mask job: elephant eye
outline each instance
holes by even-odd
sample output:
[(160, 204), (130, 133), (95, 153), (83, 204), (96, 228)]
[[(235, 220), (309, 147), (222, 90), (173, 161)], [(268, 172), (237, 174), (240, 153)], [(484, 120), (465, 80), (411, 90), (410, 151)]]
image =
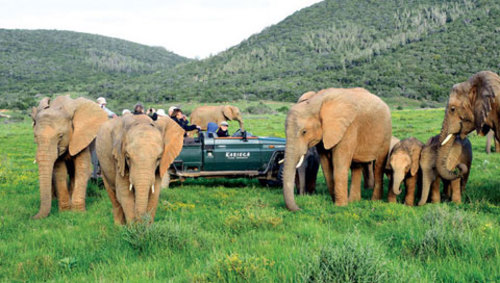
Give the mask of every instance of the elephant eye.
[(307, 130), (303, 129), (305, 130), (302, 130), (301, 134), (302, 132), (302, 135), (305, 135), (307, 132)]
[(450, 109), (452, 113), (455, 112), (455, 107), (451, 107)]

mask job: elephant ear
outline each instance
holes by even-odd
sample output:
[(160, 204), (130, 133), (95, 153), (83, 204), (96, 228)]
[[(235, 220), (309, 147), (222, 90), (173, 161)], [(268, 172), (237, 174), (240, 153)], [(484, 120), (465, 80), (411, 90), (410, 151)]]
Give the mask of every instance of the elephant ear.
[(423, 146), (423, 144), (419, 141), (417, 140), (418, 143), (413, 144), (410, 151), (411, 160), (411, 164), (410, 171), (411, 176), (415, 176), (417, 174), (420, 164), (420, 157)]
[(85, 98), (79, 98), (74, 100), (75, 106), (72, 120), (73, 126), (73, 133), (70, 140), (69, 147), (69, 152), (71, 156), (75, 156), (81, 151), (89, 145), (96, 136), (99, 128), (103, 123), (107, 121), (107, 113), (99, 107), (99, 105)]
[(172, 163), (182, 150), (184, 135), (185, 131), (174, 121), (168, 117), (160, 117), (156, 122), (162, 131), (163, 135), (164, 147), (163, 153), (160, 162), (160, 177), (164, 178), (163, 177)]
[(116, 122), (112, 130), (112, 142), (113, 146), (112, 153), (114, 160), (115, 158), (117, 168), (120, 176), (125, 177), (126, 168), (125, 157), (125, 152), (124, 148), (126, 143), (126, 137), (124, 133), (124, 122), (123, 118), (119, 118), (120, 120)]
[(356, 112), (357, 106), (336, 99), (332, 100), (324, 101), (321, 106), (319, 114), (322, 126), (324, 148), (328, 150), (337, 144), (343, 137), (347, 129), (355, 119), (357, 111)]
[(232, 120), (232, 119), (234, 116), (233, 106), (225, 105), (227, 106), (223, 106), (223, 114), (227, 120)]
[(308, 91), (310, 92), (307, 92), (301, 95), (298, 100), (297, 103), (307, 100), (316, 95), (316, 92), (312, 91)]
[(492, 103), (494, 105), (495, 97), (500, 96), (500, 77), (496, 74), (492, 72), (488, 71), (483, 71), (476, 74), (469, 79), (471, 87), (469, 94), (470, 99), (471, 98), (475, 120), (475, 124), (477, 132), (479, 133), (485, 124), (492, 109)]

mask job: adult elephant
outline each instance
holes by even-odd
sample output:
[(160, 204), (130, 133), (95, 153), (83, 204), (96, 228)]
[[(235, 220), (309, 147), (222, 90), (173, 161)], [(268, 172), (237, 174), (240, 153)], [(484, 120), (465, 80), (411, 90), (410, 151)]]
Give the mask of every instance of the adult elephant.
[(153, 221), (156, 210), (161, 188), (161, 180), (166, 173), (170, 165), (182, 149), (184, 131), (178, 124), (168, 117), (160, 117), (155, 123), (147, 115), (134, 115), (128, 114), (119, 118), (110, 120), (101, 127), (96, 138), (96, 150), (101, 166), (103, 181), (113, 206), (114, 224), (121, 224), (130, 223), (135, 220), (140, 220), (145, 213), (150, 213)]
[[(55, 192), (58, 199), (59, 211), (71, 209), (84, 211), (87, 184), (91, 171), (91, 160), (89, 146), (96, 136), (98, 129), (107, 119), (107, 114), (94, 102), (84, 98), (73, 99), (67, 96), (60, 96), (51, 101), (49, 98), (42, 99), (37, 107), (33, 107), (31, 115), (33, 121), (34, 137), (37, 145), (36, 160), (38, 164), (40, 191), (40, 210), (33, 218), (37, 219), (47, 217), (50, 212), (54, 185)], [(71, 187), (68, 190), (68, 173)]]
[[(376, 180), (372, 199), (380, 199), (382, 195), (382, 185), (384, 164), (388, 153), (392, 133), (390, 111), (388, 106), (378, 97), (361, 88), (346, 89), (330, 88), (319, 92), (293, 105), (288, 113), (285, 126), (286, 140), (283, 186), (284, 197), (287, 208), (293, 212), (299, 209), (295, 202), (293, 192), (296, 167), (310, 147), (316, 146), (319, 154), (321, 164), (329, 191), (336, 205), (343, 206), (348, 203), (347, 190), (348, 172), (352, 163), (359, 164), (375, 161), (374, 175)], [(352, 172), (351, 192), (349, 202), (361, 199), (360, 186), (362, 170), (362, 166), (354, 166)]]
[(483, 135), (487, 133), (490, 129), (494, 131), (496, 140), (500, 140), (500, 78), (497, 74), (490, 71), (482, 71), (470, 77), (467, 81), (454, 85), (452, 89), (449, 97), (439, 138), (441, 145), (438, 150), (437, 162), (436, 166), (440, 176), (447, 180), (453, 180), (460, 176), (460, 172), (450, 170), (447, 166), (447, 161), (453, 147), (454, 141), (458, 134), (463, 141), (466, 135), (475, 129), (478, 133)]
[(495, 152), (498, 153), (500, 152), (500, 141), (495, 138), (495, 134), (494, 131), (490, 130), (487, 135), (486, 148), (486, 153), (489, 154), (491, 153), (491, 148), (492, 142), (494, 139), (495, 148)]
[(239, 126), (242, 131), (244, 130), (243, 120), (239, 108), (234, 106), (226, 105), (220, 106), (201, 106), (194, 109), (191, 114), (190, 119), (191, 123), (200, 126), (202, 130), (206, 130), (208, 122), (214, 122), (218, 125), (223, 121), (228, 121), (235, 120), (239, 122)]

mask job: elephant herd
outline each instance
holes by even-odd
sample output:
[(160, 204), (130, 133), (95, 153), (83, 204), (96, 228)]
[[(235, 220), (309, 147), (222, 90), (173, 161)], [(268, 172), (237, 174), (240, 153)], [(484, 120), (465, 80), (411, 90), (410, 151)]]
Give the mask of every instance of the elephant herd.
[[(378, 97), (361, 88), (332, 88), (303, 94), (289, 111), (285, 121), (286, 143), (283, 171), (283, 191), (286, 207), (293, 211), (299, 209), (294, 200), (295, 175), (304, 173), (296, 169), (311, 152), (319, 159), (331, 197), (336, 205), (342, 206), (361, 199), (361, 178), (364, 174), (365, 187), (373, 188), (372, 200), (380, 200), (383, 193), (383, 174), (388, 175), (390, 182), (388, 201), (395, 202), (403, 182), (406, 188), (405, 204), (414, 205), (416, 187), (421, 185), (422, 189), (419, 205), (425, 204), (430, 191), (432, 202), (440, 202), (439, 184), (442, 179), (447, 194), (455, 202), (460, 202), (470, 171), (472, 152), (470, 143), (466, 137), (473, 129), (483, 135), (492, 130), (496, 140), (500, 140), (500, 77), (493, 72), (483, 71), (474, 75), (466, 81), (452, 86), (440, 135), (430, 138), (425, 145), (415, 138), (408, 138), (400, 141), (392, 136), (391, 114), (388, 106)], [(40, 208), (34, 219), (43, 218), (50, 214), (51, 201), (54, 196), (58, 199), (59, 210), (85, 210), (86, 186), (91, 173), (90, 146), (94, 139), (104, 185), (112, 203), (114, 222), (118, 224), (130, 223), (149, 213), (154, 218), (161, 188), (161, 180), (174, 160), (182, 149), (184, 130), (169, 117), (161, 117), (154, 121), (147, 116), (127, 114), (121, 117), (108, 120), (106, 113), (95, 103), (84, 98), (73, 99), (67, 96), (60, 96), (52, 100), (45, 98), (32, 111), (34, 135), (37, 145), (36, 160), (38, 164), (40, 189)], [(243, 123), (239, 109), (231, 106), (206, 106), (192, 112), (191, 122), (203, 125), (204, 118), (224, 120), (237, 120), (243, 129)], [(312, 192), (316, 179), (300, 183), (300, 192)], [(348, 177), (351, 169), (351, 185), (348, 191)]]
[[(291, 212), (299, 209), (294, 199), (293, 181), (295, 177), (295, 168), (310, 147), (317, 149), (328, 189), (332, 198), (336, 205), (343, 206), (350, 202), (360, 200), (361, 172), (365, 173), (365, 187), (373, 187), (372, 200), (379, 200), (382, 196), (382, 183), (384, 172), (389, 178), (388, 202), (396, 202), (396, 195), (401, 193), (400, 187), (403, 182), (406, 188), (405, 204), (414, 205), (416, 187), (420, 185), (422, 193), (418, 205), (426, 204), (430, 191), (432, 202), (440, 202), (439, 181), (443, 181), (445, 194), (454, 202), (459, 204), (469, 176), (472, 159), (472, 148), (467, 136), (473, 130), (482, 135), (493, 132), (496, 141), (500, 140), (500, 77), (495, 73), (488, 71), (482, 71), (470, 77), (467, 81), (454, 85), (450, 93), (440, 134), (431, 138), (424, 144), (414, 137), (399, 141), (392, 136), (390, 113), (388, 106), (376, 96), (361, 88), (344, 89), (340, 88), (325, 89), (318, 92), (305, 92), (290, 110), (287, 116), (285, 125), (287, 137), (283, 178), (283, 192), (286, 206)], [(351, 184), (348, 192), (348, 176), (351, 169)]]

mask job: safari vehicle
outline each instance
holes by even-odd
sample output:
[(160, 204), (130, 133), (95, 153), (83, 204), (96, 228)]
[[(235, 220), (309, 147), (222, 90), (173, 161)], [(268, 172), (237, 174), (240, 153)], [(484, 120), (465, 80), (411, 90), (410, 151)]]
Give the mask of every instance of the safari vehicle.
[(183, 180), (187, 178), (205, 177), (209, 178), (214, 177), (226, 177), (237, 178), (241, 177), (258, 178), (262, 185), (277, 186), (282, 186), (280, 173), (281, 162), (284, 158), (286, 140), (284, 138), (268, 137), (257, 137), (248, 132), (243, 132), (239, 130), (230, 137), (217, 137), (215, 133), (200, 132), (197, 138), (185, 138), (182, 150), (169, 169), (170, 181)]

